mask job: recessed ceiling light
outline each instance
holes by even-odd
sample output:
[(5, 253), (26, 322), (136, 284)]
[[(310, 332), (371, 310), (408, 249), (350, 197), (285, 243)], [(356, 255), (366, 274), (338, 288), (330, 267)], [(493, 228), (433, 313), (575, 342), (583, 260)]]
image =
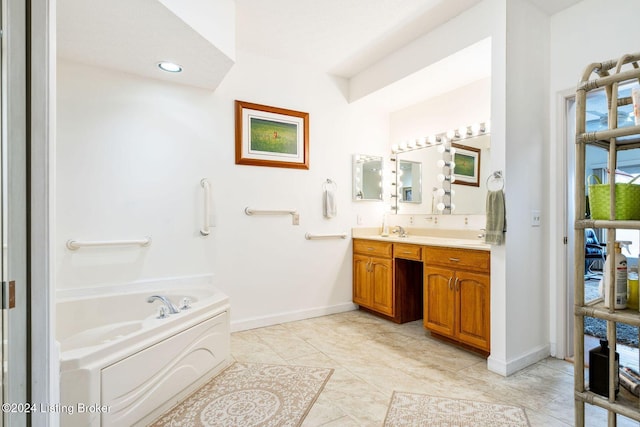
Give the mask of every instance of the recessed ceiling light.
[(158, 67), (162, 70), (168, 72), (177, 73), (182, 71), (182, 66), (179, 65), (171, 62), (166, 61), (162, 61), (157, 64)]

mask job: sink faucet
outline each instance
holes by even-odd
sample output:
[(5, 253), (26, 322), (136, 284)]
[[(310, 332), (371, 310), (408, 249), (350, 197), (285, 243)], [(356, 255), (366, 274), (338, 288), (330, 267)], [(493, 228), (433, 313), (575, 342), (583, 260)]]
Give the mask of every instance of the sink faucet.
[(407, 237), (407, 234), (405, 229), (401, 226), (396, 226), (393, 230), (392, 232), (394, 233), (398, 233), (398, 236), (401, 237)]
[(156, 299), (162, 301), (171, 314), (179, 313), (180, 311), (166, 296), (156, 295), (151, 295), (147, 300), (148, 303), (153, 303)]

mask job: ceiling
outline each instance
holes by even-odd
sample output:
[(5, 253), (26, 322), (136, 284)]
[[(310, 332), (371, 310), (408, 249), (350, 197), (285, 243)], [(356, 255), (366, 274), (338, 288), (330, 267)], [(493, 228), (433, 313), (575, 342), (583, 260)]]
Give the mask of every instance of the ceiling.
[[(354, 76), (396, 50), (481, 2), (483, 0), (236, 0), (236, 49), (291, 62), (307, 64), (320, 71), (347, 78)], [(233, 64), (233, 60), (175, 15), (159, 0), (57, 0), (57, 47), (59, 57), (140, 75), (214, 90)], [(548, 14), (553, 14), (582, 0), (529, 0)], [(160, 72), (155, 65), (159, 60), (172, 60), (184, 66), (185, 71), (178, 76)], [(456, 76), (450, 75), (453, 87), (466, 83), (455, 83)]]
[[(237, 28), (237, 49), (288, 61), (308, 64), (328, 73), (348, 78), (353, 76), (396, 50), (481, 2), (480, 0), (256, 0), (236, 0)], [(550, 16), (582, 0), (529, 0)]]

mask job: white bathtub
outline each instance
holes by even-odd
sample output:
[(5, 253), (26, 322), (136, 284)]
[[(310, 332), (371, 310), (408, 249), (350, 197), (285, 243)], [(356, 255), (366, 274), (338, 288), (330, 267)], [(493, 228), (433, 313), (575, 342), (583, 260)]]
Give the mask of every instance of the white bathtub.
[[(212, 284), (212, 276), (193, 277), (81, 290), (68, 290), (57, 292), (56, 337), (60, 345), (60, 372), (61, 406), (50, 409), (60, 413), (62, 426), (122, 426), (148, 423), (209, 380), (230, 363), (229, 301), (227, 296), (219, 292)], [(163, 319), (157, 319), (160, 302), (147, 303), (147, 298), (155, 294), (167, 296), (178, 307), (185, 296), (191, 300), (191, 308)]]

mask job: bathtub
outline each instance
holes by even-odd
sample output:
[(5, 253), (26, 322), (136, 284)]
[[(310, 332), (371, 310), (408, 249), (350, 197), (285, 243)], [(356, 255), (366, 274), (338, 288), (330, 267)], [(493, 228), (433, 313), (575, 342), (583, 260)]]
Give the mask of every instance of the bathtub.
[[(60, 413), (60, 424), (64, 426), (103, 426), (144, 425), (157, 417), (212, 378), (230, 363), (230, 326), (228, 297), (215, 289), (211, 275), (106, 287), (58, 291), (56, 305), (56, 336), (60, 349), (60, 405), (49, 409)], [(166, 318), (157, 318), (161, 302), (147, 303), (147, 297), (157, 294), (167, 296), (178, 307), (186, 296), (191, 300), (191, 307)]]

